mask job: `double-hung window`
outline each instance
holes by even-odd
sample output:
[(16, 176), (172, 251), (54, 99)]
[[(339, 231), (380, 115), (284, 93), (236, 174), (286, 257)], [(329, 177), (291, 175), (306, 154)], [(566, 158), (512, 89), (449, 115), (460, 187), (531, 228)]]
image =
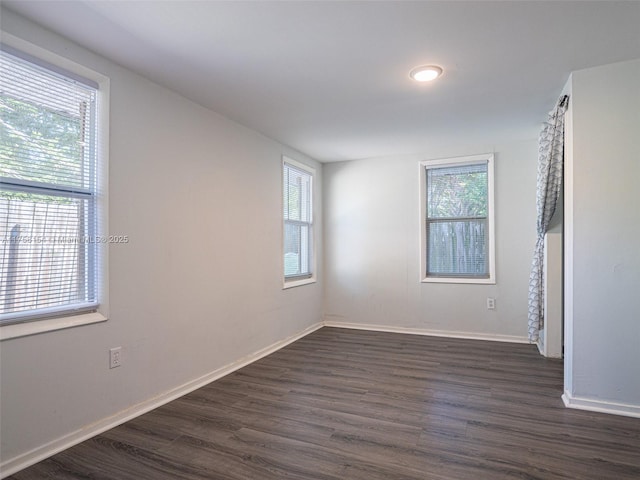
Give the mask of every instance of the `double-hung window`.
[(421, 163), (421, 261), (422, 281), (427, 282), (470, 283), (495, 283), (493, 208), (493, 154), (427, 161)]
[(92, 312), (98, 310), (101, 241), (98, 218), (98, 159), (97, 96), (99, 87), (96, 82), (65, 71), (3, 45), (0, 59), (0, 325)]
[(314, 281), (313, 223), (313, 189), (314, 169), (285, 157), (283, 161), (283, 187), (284, 249), (284, 287), (300, 285)]

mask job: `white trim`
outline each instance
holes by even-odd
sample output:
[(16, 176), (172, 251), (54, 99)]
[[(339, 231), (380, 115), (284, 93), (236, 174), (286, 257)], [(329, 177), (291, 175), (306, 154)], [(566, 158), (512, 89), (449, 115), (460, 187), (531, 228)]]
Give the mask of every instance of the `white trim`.
[(328, 327), (375, 331), (406, 334), (441, 337), (504, 342), (510, 343), (529, 344), (530, 342), (526, 336), (522, 336), (495, 334), (488, 334), (473, 332), (464, 332), (440, 330), (435, 330), (419, 328), (369, 324), (353, 323), (337, 321), (325, 320), (323, 325)]
[[(516, 343), (529, 343), (528, 337), (496, 334), (482, 334), (474, 332), (459, 332), (403, 327), (353, 323), (326, 320), (312, 325), (300, 332), (295, 334), (202, 376), (104, 419), (100, 420), (11, 459), (5, 461), (0, 464), (0, 478), (5, 478), (60, 452), (168, 403), (256, 361), (310, 334), (323, 327), (341, 328), (418, 335)], [(632, 405), (574, 397), (567, 390), (562, 396), (565, 407), (640, 418), (640, 405)]]
[(321, 321), (298, 333), (277, 342), (256, 352), (166, 392), (124, 410), (110, 417), (100, 420), (52, 441), (42, 446), (3, 462), (0, 466), (0, 478), (4, 478), (73, 446), (163, 405), (231, 373), (276, 351), (317, 330), (323, 326)]
[(102, 82), (110, 80), (106, 76), (89, 68), (39, 46), (4, 31), (0, 33), (0, 41), (5, 44), (26, 54), (53, 65), (55, 67), (61, 68), (74, 74), (95, 82), (99, 84), (100, 88), (104, 88)]
[[(286, 163), (311, 174), (312, 176), (316, 176), (316, 169), (313, 167), (304, 163), (297, 161), (286, 155), (282, 155), (282, 164)], [(313, 211), (312, 214), (313, 216)]]
[[(573, 98), (571, 98), (565, 115), (563, 185), (564, 190), (563, 195), (564, 202), (563, 211), (563, 236), (564, 240), (563, 251), (564, 255), (563, 276), (563, 298), (564, 310), (563, 315), (564, 369), (564, 391), (573, 391), (573, 379), (574, 299), (574, 180), (573, 111)], [(562, 93), (572, 96), (572, 75), (570, 75)]]
[[(98, 79), (99, 87), (97, 94), (97, 113), (98, 117), (97, 160), (96, 164), (97, 172), (97, 234), (108, 239), (110, 235), (109, 222), (109, 192), (110, 152), (109, 148), (110, 142), (110, 78), (101, 75)], [(109, 319), (109, 253), (110, 247), (108, 243), (98, 243), (97, 248), (97, 296), (99, 304), (98, 310), (105, 318)]]
[[(495, 203), (494, 194), (495, 186), (494, 179), (495, 175), (494, 156), (493, 152), (477, 155), (429, 160), (419, 162), (419, 227), (420, 249), (419, 255), (420, 263), (420, 282), (425, 283), (481, 284), (496, 284), (495, 253)], [(427, 260), (426, 255), (427, 250), (426, 227), (426, 167), (437, 166), (448, 166), (452, 167), (485, 163), (487, 164), (488, 190), (488, 201), (487, 230), (489, 241), (487, 248), (489, 277), (485, 278), (434, 277), (427, 276), (426, 267)]]
[(15, 312), (0, 314), (0, 325), (5, 326), (14, 323), (29, 321), (34, 321), (63, 316), (72, 316), (90, 312), (96, 311), (98, 306), (98, 302), (85, 302), (81, 303), (60, 305), (49, 307), (26, 310)]
[(316, 238), (315, 217), (316, 201), (315, 197), (316, 185), (316, 169), (313, 167), (295, 160), (286, 155), (282, 155), (281, 162), (281, 181), (284, 182), (284, 164), (287, 164), (311, 174), (311, 190), (310, 194), (311, 204), (311, 220), (310, 224), (311, 236), (311, 253), (310, 266), (311, 276), (307, 278), (297, 280), (295, 279), (287, 280), (284, 271), (284, 233), (285, 225), (283, 213), (284, 211), (284, 183), (281, 188), (281, 209), (280, 209), (282, 221), (281, 232), (281, 266), (282, 290), (315, 283), (317, 280), (316, 270), (317, 270)]
[(617, 415), (640, 418), (640, 405), (624, 404), (601, 400), (596, 400), (583, 397), (573, 397), (569, 391), (565, 390), (562, 399), (566, 407), (570, 408)]
[(470, 278), (462, 277), (458, 278), (454, 277), (425, 277), (421, 279), (421, 283), (444, 283), (467, 284), (496, 284), (495, 279), (491, 278)]
[(283, 290), (296, 287), (315, 283), (317, 282), (316, 277), (312, 275), (311, 277), (299, 280), (285, 280), (284, 284), (283, 285)]
[(35, 65), (44, 70), (54, 73), (60, 77), (70, 80), (92, 89), (98, 89), (98, 83), (94, 80), (84, 77), (73, 72), (61, 68), (57, 65), (44, 61), (40, 58), (36, 57), (9, 45), (3, 42), (0, 46), (0, 50), (1, 50), (10, 55), (19, 59)]
[(67, 316), (41, 320), (36, 320), (27, 322), (5, 325), (0, 328), (0, 341), (23, 337), (48, 332), (86, 325), (107, 321), (107, 317), (99, 312), (92, 312), (84, 314)]
[[(10, 47), (30, 56), (97, 83), (96, 106), (98, 110), (97, 129), (97, 156), (96, 160), (97, 176), (97, 235), (104, 238), (109, 237), (108, 211), (109, 159), (110, 79), (105, 75), (6, 32), (0, 32), (0, 41)], [(96, 292), (99, 304), (96, 312), (79, 315), (67, 315), (62, 317), (19, 324), (0, 325), (0, 341), (16, 338), (105, 321), (109, 316), (109, 263), (108, 259), (109, 247), (107, 243), (96, 244), (98, 278)]]

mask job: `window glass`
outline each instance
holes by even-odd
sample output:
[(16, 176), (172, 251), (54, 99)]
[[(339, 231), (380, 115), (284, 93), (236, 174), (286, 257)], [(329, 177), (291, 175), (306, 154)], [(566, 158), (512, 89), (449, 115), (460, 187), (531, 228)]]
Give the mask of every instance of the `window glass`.
[(313, 173), (301, 165), (291, 163), (285, 159), (283, 166), (284, 249), (284, 272), (285, 280), (297, 280), (311, 277), (313, 272), (312, 218), (312, 195)]
[(97, 184), (96, 163), (96, 89), (2, 50), (0, 54), (0, 202), (0, 320), (6, 323), (71, 312), (91, 311), (97, 308), (96, 267), (96, 232), (97, 226), (96, 203)]
[(493, 279), (492, 204), (492, 154), (447, 160), (447, 159), (422, 162), (422, 199), (424, 212), (422, 233), (423, 237), (423, 276), (425, 280), (444, 281), (459, 279)]

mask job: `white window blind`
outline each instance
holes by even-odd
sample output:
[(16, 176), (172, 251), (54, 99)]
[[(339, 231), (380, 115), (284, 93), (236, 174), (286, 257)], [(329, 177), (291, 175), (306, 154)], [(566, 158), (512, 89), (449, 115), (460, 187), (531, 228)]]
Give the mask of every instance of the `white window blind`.
[(0, 51), (0, 242), (0, 323), (10, 323), (64, 314), (97, 310), (97, 218), (96, 205), (97, 187), (96, 90), (89, 80), (83, 82), (27, 60), (6, 51)]
[(427, 276), (489, 278), (488, 220), (489, 212), (488, 181), (488, 162), (470, 164), (426, 166), (426, 214), (427, 261), (426, 270)]
[(312, 276), (312, 190), (313, 176), (311, 172), (285, 161), (283, 165), (283, 182), (284, 232), (284, 269), (285, 279), (297, 279), (308, 278)]

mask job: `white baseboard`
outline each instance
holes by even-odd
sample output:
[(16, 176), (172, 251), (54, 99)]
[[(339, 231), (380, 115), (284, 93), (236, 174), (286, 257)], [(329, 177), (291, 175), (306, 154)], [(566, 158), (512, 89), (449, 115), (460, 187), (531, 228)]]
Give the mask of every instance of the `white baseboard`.
[(640, 418), (640, 405), (624, 404), (617, 403), (600, 400), (596, 400), (582, 397), (574, 397), (565, 389), (562, 399), (566, 407), (570, 408), (590, 411), (617, 415)]
[[(11, 475), (34, 464), (99, 434), (124, 423), (210, 383), (264, 357), (325, 326), (330, 327), (356, 329), (408, 334), (519, 343), (529, 343), (526, 337), (492, 334), (483, 334), (472, 332), (462, 332), (364, 324), (329, 321), (323, 321), (315, 324), (298, 333), (271, 345), (200, 377), (145, 401), (124, 410), (114, 415), (98, 421), (18, 456), (5, 461), (0, 464), (0, 479)], [(640, 412), (636, 412), (635, 416), (640, 416)]]
[(0, 466), (0, 478), (4, 478), (62, 451), (163, 405), (231, 373), (272, 353), (301, 338), (321, 328), (323, 323), (319, 322), (296, 334), (275, 343), (258, 351), (166, 392), (124, 410), (116, 414), (84, 427), (30, 451), (3, 462)]
[(439, 330), (435, 330), (416, 328), (367, 324), (353, 323), (324, 320), (324, 326), (329, 327), (354, 329), (376, 331), (407, 334), (442, 337), (468, 339), (495, 341), (513, 343), (530, 343), (527, 337), (521, 336), (494, 334), (485, 334), (473, 332), (466, 332)]

